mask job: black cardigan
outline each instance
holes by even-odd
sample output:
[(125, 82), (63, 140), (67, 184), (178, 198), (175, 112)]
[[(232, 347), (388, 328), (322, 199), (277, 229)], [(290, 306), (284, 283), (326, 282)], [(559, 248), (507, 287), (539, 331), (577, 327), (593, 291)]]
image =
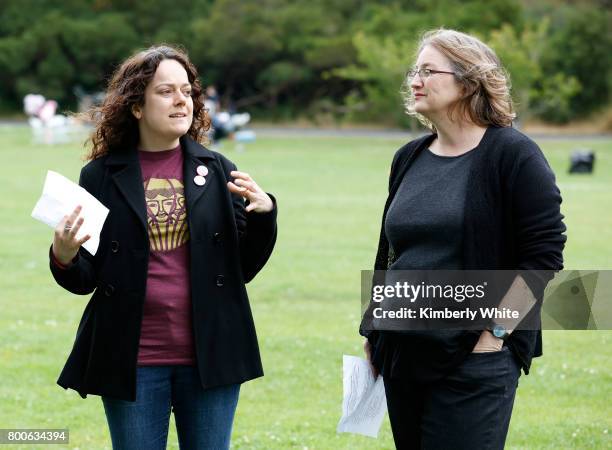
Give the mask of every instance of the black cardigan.
[[(467, 270), (561, 270), (563, 266), (562, 253), (566, 239), (563, 217), (560, 212), (561, 196), (552, 171), (537, 144), (512, 127), (488, 127), (476, 151), (467, 186), (463, 230), (463, 267)], [(386, 270), (395, 259), (386, 236), (384, 226), (388, 209), (406, 172), (418, 154), (429, 145), (436, 136), (432, 134), (413, 140), (397, 151), (393, 160), (389, 182), (389, 195), (385, 204), (374, 270)], [(542, 344), (541, 331), (515, 330), (506, 342), (521, 362), (524, 372), (528, 374), (532, 358), (542, 355)], [(478, 340), (481, 331), (467, 331), (464, 341), (465, 354), (470, 352)], [(535, 293), (541, 292), (546, 280), (525, 279)], [(372, 331), (365, 331), (362, 325), (359, 332), (374, 342)]]

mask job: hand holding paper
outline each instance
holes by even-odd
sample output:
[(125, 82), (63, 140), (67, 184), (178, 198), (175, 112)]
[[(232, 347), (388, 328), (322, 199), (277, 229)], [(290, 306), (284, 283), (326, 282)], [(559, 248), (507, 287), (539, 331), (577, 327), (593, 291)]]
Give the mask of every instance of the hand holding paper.
[(92, 237), (88, 234), (80, 238), (76, 237), (84, 221), (84, 217), (79, 217), (82, 208), (79, 204), (70, 215), (65, 216), (56, 227), (54, 237), (52, 251), (59, 262), (66, 265), (70, 263), (77, 254), (81, 246)]
[[(54, 228), (58, 226), (65, 216), (73, 213), (78, 205), (82, 206), (78, 217), (85, 219), (73, 236), (75, 241), (82, 241), (87, 234), (92, 237), (83, 243), (83, 247), (93, 255), (97, 252), (101, 231), (109, 211), (106, 207), (84, 189), (56, 172), (48, 171), (45, 181), (42, 194), (32, 212), (32, 217)], [(72, 226), (77, 224), (76, 214), (73, 221), (68, 224)]]
[(383, 378), (381, 377), (374, 378), (369, 362), (361, 358), (343, 355), (343, 391), (344, 395), (342, 409), (343, 413), (337, 427), (337, 432), (350, 432), (372, 437), (377, 437), (386, 409), (386, 401)]

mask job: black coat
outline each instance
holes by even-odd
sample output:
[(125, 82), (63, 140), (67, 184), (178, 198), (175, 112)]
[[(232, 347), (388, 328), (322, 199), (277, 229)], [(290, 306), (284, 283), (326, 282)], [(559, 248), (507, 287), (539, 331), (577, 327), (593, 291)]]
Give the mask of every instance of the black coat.
[[(51, 271), (57, 283), (75, 294), (93, 294), (86, 307), (79, 325), (75, 343), (58, 381), (60, 387), (76, 389), (84, 399), (88, 393), (134, 401), (136, 397), (136, 368), (148, 268), (149, 246), (144, 188), (137, 152), (133, 150), (109, 154), (92, 161), (82, 169), (79, 184), (104, 204), (110, 211), (101, 233), (99, 249), (94, 257), (82, 248), (75, 264), (64, 270), (51, 263)], [(271, 213), (246, 213), (243, 199), (230, 193), (226, 184), (235, 165), (218, 153), (208, 150), (186, 136), (180, 139), (184, 157), (184, 181), (190, 239), (191, 296), (193, 312), (193, 331), (198, 370), (203, 388), (240, 383), (263, 375), (256, 334), (245, 286), (262, 268), (272, 252), (276, 238), (276, 203)], [(203, 163), (210, 169), (203, 187), (192, 182), (197, 167)]]

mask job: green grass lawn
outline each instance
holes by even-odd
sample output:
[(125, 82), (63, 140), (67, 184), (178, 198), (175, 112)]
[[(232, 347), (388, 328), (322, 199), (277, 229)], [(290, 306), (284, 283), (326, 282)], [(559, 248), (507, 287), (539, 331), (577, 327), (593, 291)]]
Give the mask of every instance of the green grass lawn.
[[(279, 235), (275, 252), (267, 266), (249, 286), (266, 376), (243, 386), (233, 433), (233, 449), (388, 449), (394, 447), (387, 418), (378, 440), (334, 432), (342, 409), (342, 354), (362, 355), (362, 340), (357, 333), (360, 309), (360, 270), (372, 268), (391, 157), (402, 141), (382, 138), (291, 138), (260, 138), (239, 154), (230, 142), (221, 150), (242, 169), (248, 171), (263, 188), (277, 195), (279, 206)], [(77, 180), (83, 152), (80, 145), (34, 146), (27, 128), (0, 128), (0, 188), (4, 199), (0, 229), (0, 428), (70, 428), (70, 449), (110, 449), (110, 440), (100, 399), (93, 395), (84, 401), (73, 391), (65, 391), (54, 383), (71, 348), (78, 322), (88, 298), (75, 296), (57, 287), (48, 270), (47, 254), (53, 230), (29, 217), (49, 168)], [(549, 331), (544, 333), (544, 358), (535, 359), (531, 375), (521, 378), (506, 448), (611, 448), (612, 427), (612, 331)], [(568, 269), (612, 269), (612, 140), (588, 142), (544, 141), (540, 143), (555, 171), (563, 195), (568, 237), (565, 258)], [(589, 176), (568, 176), (567, 169), (570, 151), (577, 146), (589, 146), (597, 152), (596, 174)], [(168, 448), (178, 448), (173, 421)]]

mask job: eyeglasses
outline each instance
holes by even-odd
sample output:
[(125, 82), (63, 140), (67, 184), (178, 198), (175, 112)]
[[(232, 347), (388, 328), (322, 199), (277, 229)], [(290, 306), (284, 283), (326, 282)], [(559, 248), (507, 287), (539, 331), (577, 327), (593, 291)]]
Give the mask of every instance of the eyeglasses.
[(456, 72), (443, 71), (435, 70), (427, 68), (422, 68), (418, 69), (416, 68), (412, 68), (406, 74), (407, 79), (413, 79), (417, 73), (421, 80), (426, 80), (431, 76), (435, 74), (449, 74), (456, 75)]

